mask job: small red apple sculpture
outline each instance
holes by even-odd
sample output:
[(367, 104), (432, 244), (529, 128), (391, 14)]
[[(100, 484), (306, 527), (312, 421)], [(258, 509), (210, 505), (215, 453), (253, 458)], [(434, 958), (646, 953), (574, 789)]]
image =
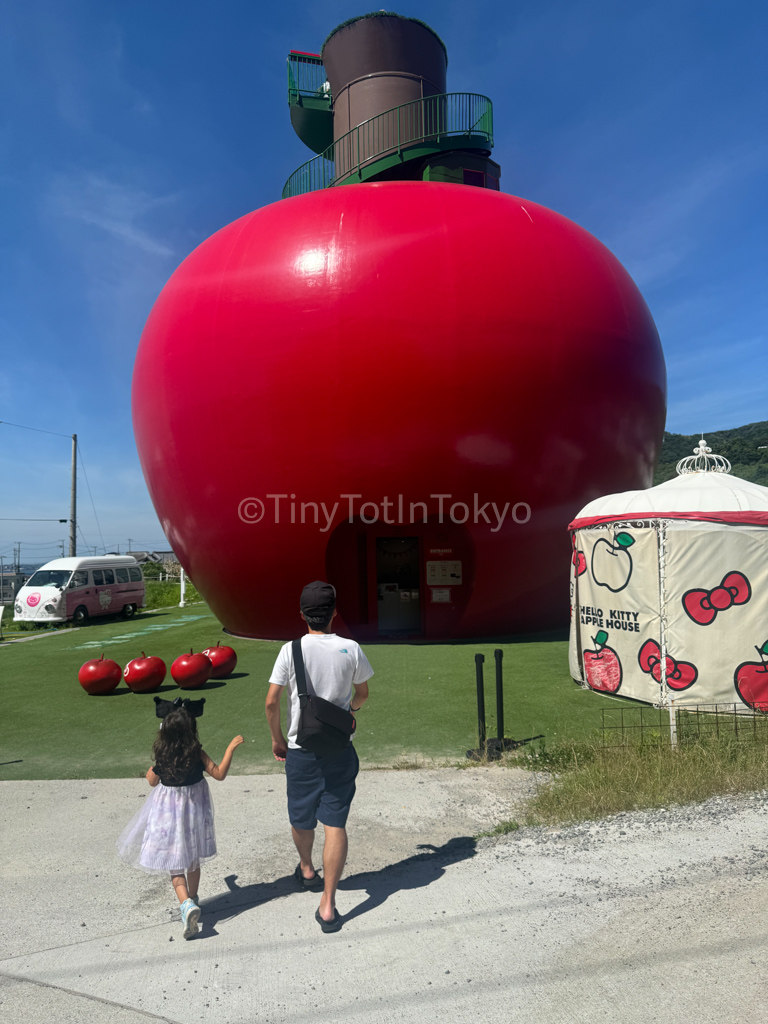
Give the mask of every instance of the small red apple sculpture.
[(211, 660), (203, 653), (194, 654), (191, 650), (190, 653), (182, 655), (175, 660), (171, 667), (171, 676), (181, 689), (193, 689), (201, 687), (211, 676), (212, 668)]
[(153, 656), (147, 657), (143, 651), (141, 657), (131, 661), (126, 665), (123, 675), (128, 686), (134, 693), (147, 693), (157, 690), (165, 679), (167, 670), (164, 662), (161, 658)]
[(208, 657), (212, 665), (211, 678), (216, 679), (225, 677), (231, 675), (235, 668), (237, 663), (237, 655), (234, 649), (228, 646), (221, 646), (220, 642), (214, 647), (203, 650), (203, 654)]
[(740, 698), (749, 708), (768, 713), (768, 640), (760, 647), (755, 647), (760, 657), (760, 662), (745, 662), (738, 666), (734, 674), (735, 687)]
[(635, 543), (634, 538), (629, 533), (621, 532), (616, 535), (613, 542), (603, 539), (598, 540), (593, 549), (591, 563), (592, 575), (596, 584), (602, 586), (615, 593), (624, 589), (627, 585), (631, 576), (633, 565), (632, 558), (627, 549)]
[(103, 695), (108, 694), (115, 690), (119, 683), (122, 676), (122, 671), (120, 667), (114, 660), (105, 659), (103, 653), (100, 659), (91, 660), (83, 664), (78, 673), (78, 679), (81, 685), (89, 695)]
[(606, 631), (601, 630), (592, 638), (596, 646), (595, 651), (584, 651), (584, 664), (587, 681), (592, 689), (603, 692), (614, 693), (619, 690), (622, 680), (622, 669), (620, 661), (616, 652), (605, 644), (609, 636)]

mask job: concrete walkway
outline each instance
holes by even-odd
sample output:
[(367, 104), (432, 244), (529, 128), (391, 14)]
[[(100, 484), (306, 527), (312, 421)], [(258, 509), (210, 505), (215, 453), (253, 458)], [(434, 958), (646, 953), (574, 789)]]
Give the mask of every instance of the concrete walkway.
[(764, 800), (714, 801), (695, 809), (621, 816), (606, 823), (555, 830), (523, 830), (502, 839), (476, 841), (471, 837), (510, 815), (535, 782), (527, 773), (491, 768), (363, 772), (350, 824), (350, 857), (338, 900), (345, 926), (336, 935), (323, 935), (313, 918), (318, 896), (296, 890), (290, 876), (297, 861), (286, 826), (282, 776), (237, 776), (211, 786), (215, 798), (220, 855), (203, 873), (204, 928), (199, 938), (184, 942), (169, 882), (122, 868), (114, 855), (114, 839), (148, 791), (143, 780), (1, 783), (3, 924), (0, 945), (0, 1018), (4, 1024), (145, 1024), (150, 1020), (225, 1024), (329, 1022), (467, 1022), (482, 1019), (528, 1022), (656, 1021), (761, 1023), (764, 1019), (768, 890), (765, 853), (766, 807)]

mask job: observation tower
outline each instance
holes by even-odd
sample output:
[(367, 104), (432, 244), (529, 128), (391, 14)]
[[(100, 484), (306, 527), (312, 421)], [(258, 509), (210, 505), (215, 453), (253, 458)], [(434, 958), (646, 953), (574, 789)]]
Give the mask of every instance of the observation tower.
[(291, 51), (288, 58), (288, 99), (292, 124), (299, 138), (319, 156), (304, 163), (284, 184), (283, 199), (334, 185), (399, 180), (444, 182), (499, 189), (500, 166), (490, 159), (493, 142), (492, 103), (487, 97), (473, 93), (448, 93), (446, 79), (448, 60), (446, 46), (433, 30), (418, 20), (386, 15), (355, 19), (338, 27), (326, 38), (322, 55)]

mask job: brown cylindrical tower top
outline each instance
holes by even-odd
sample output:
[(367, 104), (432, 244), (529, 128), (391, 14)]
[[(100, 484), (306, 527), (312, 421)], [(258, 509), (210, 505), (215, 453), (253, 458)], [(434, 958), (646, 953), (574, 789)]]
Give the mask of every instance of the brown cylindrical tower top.
[(421, 98), (446, 92), (447, 54), (443, 43), (433, 30), (419, 21), (389, 14), (365, 16), (342, 25), (329, 36), (322, 49), (322, 57), (333, 97), (334, 125), (334, 141), (338, 139), (356, 126), (385, 111)]

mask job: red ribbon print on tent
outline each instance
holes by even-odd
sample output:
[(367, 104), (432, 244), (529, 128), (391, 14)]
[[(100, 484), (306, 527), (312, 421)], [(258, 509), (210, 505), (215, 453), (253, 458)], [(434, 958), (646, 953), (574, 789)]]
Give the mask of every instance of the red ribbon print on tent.
[[(671, 689), (678, 690), (688, 689), (694, 683), (698, 676), (697, 668), (693, 664), (682, 661), (679, 662), (667, 654), (666, 659), (666, 682)], [(657, 642), (649, 639), (641, 647), (638, 656), (638, 660), (640, 667), (644, 673), (650, 673), (658, 683), (661, 679), (661, 651)]]
[(740, 571), (726, 573), (720, 585), (709, 591), (702, 589), (692, 589), (684, 594), (682, 600), (685, 612), (696, 624), (709, 625), (716, 619), (718, 612), (726, 610), (735, 604), (740, 605), (747, 603), (751, 597), (751, 587), (748, 579)]

